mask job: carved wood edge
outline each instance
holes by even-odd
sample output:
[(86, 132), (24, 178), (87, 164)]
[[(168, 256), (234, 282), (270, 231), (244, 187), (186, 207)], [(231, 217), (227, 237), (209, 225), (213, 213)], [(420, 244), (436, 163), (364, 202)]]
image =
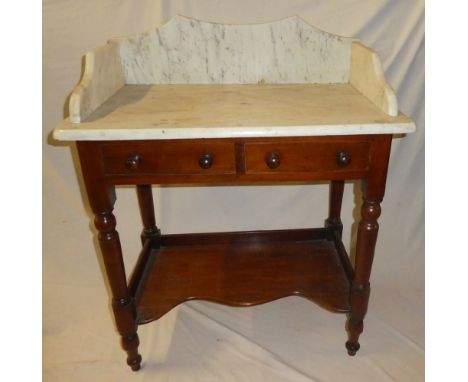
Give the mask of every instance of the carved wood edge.
[(351, 308), (349, 306), (339, 305), (335, 305), (326, 299), (332, 295), (330, 294), (309, 294), (297, 292), (288, 292), (266, 299), (261, 299), (249, 301), (238, 301), (226, 299), (218, 299), (211, 296), (199, 296), (187, 298), (182, 298), (176, 302), (167, 305), (162, 308), (157, 309), (157, 308), (140, 307), (136, 306), (137, 314), (137, 318), (136, 319), (137, 325), (144, 325), (159, 319), (176, 307), (186, 302), (193, 301), (205, 301), (221, 305), (244, 308), (268, 303), (288, 297), (296, 296), (297, 297), (304, 298), (331, 313), (344, 314), (349, 314)]

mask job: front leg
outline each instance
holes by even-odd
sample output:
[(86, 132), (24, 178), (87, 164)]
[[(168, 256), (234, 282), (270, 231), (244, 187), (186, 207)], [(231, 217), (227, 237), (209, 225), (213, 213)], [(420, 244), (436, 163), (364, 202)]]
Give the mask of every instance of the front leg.
[(112, 292), (112, 303), (117, 329), (121, 336), (121, 341), (123, 349), (127, 352), (127, 364), (135, 371), (140, 370), (141, 356), (138, 352), (139, 340), (137, 333), (136, 312), (134, 302), (128, 291), (120, 241), (118, 233), (115, 229), (116, 223), (116, 219), (111, 210), (95, 212), (95, 225), (99, 233), (98, 238), (105, 266), (107, 276)]
[(121, 336), (122, 347), (127, 353), (127, 364), (135, 371), (140, 369), (141, 357), (138, 353), (139, 339), (137, 334), (136, 311), (133, 297), (129, 293), (119, 236), (116, 230), (116, 219), (112, 212), (115, 202), (115, 187), (107, 183), (104, 174), (100, 142), (77, 142), (83, 176), (86, 187), (89, 202), (94, 214), (94, 223), (97, 230), (99, 243), (112, 295), (112, 305), (117, 329)]
[(350, 293), (351, 311), (348, 317), (346, 328), (348, 332), (348, 339), (346, 346), (349, 355), (354, 356), (360, 347), (358, 340), (363, 330), (363, 320), (367, 312), (368, 303), (370, 294), (370, 285), (369, 281), (379, 226), (377, 220), (380, 215), (381, 211), (379, 202), (365, 199), (361, 211), (361, 220), (359, 224), (356, 248), (355, 270), (355, 274)]
[(351, 310), (348, 316), (346, 327), (348, 334), (348, 339), (346, 346), (349, 355), (354, 356), (360, 347), (359, 337), (363, 330), (363, 322), (367, 311), (370, 293), (370, 284), (369, 282), (379, 226), (377, 220), (381, 213), (380, 203), (382, 202), (385, 190), (386, 179), (391, 146), (392, 135), (378, 135), (373, 137), (373, 139), (370, 150), (370, 168), (368, 178), (362, 181), (363, 189), (363, 204), (361, 210), (361, 218), (358, 229), (354, 270), (354, 276), (351, 287), (350, 294), (350, 300)]

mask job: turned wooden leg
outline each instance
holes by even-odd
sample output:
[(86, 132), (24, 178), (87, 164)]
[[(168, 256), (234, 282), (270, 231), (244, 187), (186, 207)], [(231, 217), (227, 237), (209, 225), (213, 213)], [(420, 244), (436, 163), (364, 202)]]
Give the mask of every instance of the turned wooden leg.
[(126, 278), (119, 237), (115, 229), (116, 223), (112, 210), (95, 213), (95, 225), (99, 232), (98, 238), (103, 257), (107, 275), (112, 292), (112, 304), (117, 328), (121, 336), (121, 341), (123, 349), (127, 352), (127, 364), (135, 371), (140, 369), (141, 357), (138, 353), (139, 339), (137, 334), (136, 313), (133, 299), (129, 294), (127, 287)]
[(142, 358), (138, 352), (139, 340), (137, 333), (136, 312), (133, 298), (129, 293), (119, 236), (116, 230), (116, 219), (112, 212), (116, 198), (114, 186), (107, 184), (101, 167), (96, 165), (100, 160), (101, 155), (99, 143), (89, 142), (78, 142), (77, 144), (83, 176), (87, 191), (89, 202), (95, 216), (94, 223), (97, 230), (99, 243), (112, 295), (112, 305), (117, 329), (121, 336), (122, 347), (127, 353), (127, 363), (134, 371), (139, 370)]
[(369, 281), (377, 237), (379, 226), (377, 220), (381, 213), (380, 202), (365, 199), (361, 212), (361, 220), (359, 224), (356, 248), (355, 270), (355, 274), (351, 289), (351, 294), (350, 296), (352, 309), (347, 321), (348, 340), (346, 346), (349, 355), (355, 355), (360, 347), (358, 340), (363, 330), (363, 320), (367, 310), (370, 291), (370, 286)]
[(363, 331), (363, 321), (367, 311), (370, 293), (370, 284), (369, 282), (379, 227), (377, 220), (381, 213), (381, 209), (380, 204), (383, 199), (389, 158), (390, 154), (391, 136), (384, 135), (375, 137), (370, 150), (370, 160), (371, 164), (368, 178), (363, 181), (363, 204), (361, 210), (361, 219), (359, 223), (357, 237), (354, 270), (354, 276), (351, 287), (350, 294), (350, 300), (351, 310), (348, 316), (346, 327), (348, 334), (348, 339), (346, 346), (349, 355), (354, 356), (361, 346), (358, 341), (360, 335)]
[(335, 180), (330, 182), (329, 203), (329, 213), (328, 217), (325, 222), (325, 227), (327, 231), (327, 240), (334, 240), (336, 231), (340, 236), (342, 233), (343, 225), (340, 217), (344, 187), (344, 180)]
[(139, 206), (141, 216), (143, 225), (143, 229), (141, 235), (142, 244), (144, 244), (147, 239), (151, 239), (153, 247), (158, 247), (160, 239), (160, 230), (157, 228), (154, 210), (153, 198), (151, 185), (138, 185), (136, 187)]

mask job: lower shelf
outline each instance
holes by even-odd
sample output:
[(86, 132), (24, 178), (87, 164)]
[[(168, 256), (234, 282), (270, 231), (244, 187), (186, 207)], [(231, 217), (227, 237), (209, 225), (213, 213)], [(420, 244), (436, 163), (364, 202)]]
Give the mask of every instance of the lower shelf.
[(159, 318), (177, 305), (188, 300), (201, 299), (234, 306), (247, 306), (263, 303), (291, 295), (299, 295), (307, 298), (328, 310), (335, 312), (348, 312), (350, 283), (334, 243), (325, 239), (325, 229), (305, 229), (299, 230), (242, 232), (232, 233), (169, 235), (162, 236), (160, 248), (152, 250), (136, 294), (137, 320), (140, 325)]

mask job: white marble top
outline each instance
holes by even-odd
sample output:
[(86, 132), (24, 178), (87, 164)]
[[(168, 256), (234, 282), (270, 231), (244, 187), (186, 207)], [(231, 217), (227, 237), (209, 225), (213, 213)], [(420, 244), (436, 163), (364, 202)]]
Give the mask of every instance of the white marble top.
[(54, 137), (59, 140), (107, 140), (248, 137), (300, 136), (410, 133), (414, 131), (415, 127), (411, 119), (401, 113), (394, 117), (387, 115), (349, 84), (320, 84), (264, 85), (246, 84), (244, 85), (126, 85), (81, 123), (77, 124), (71, 123), (69, 119), (63, 121), (54, 131)]
[(54, 131), (54, 137), (59, 140), (103, 140), (291, 136), (358, 134), (407, 133), (414, 131), (414, 123), (407, 117), (398, 112), (396, 95), (386, 81), (377, 53), (355, 40), (334, 35), (315, 28), (296, 16), (274, 22), (255, 25), (225, 25), (205, 22), (178, 16), (157, 29), (129, 37), (116, 38), (86, 54), (84, 71), (81, 81), (71, 93), (69, 107), (70, 117), (62, 122)]

